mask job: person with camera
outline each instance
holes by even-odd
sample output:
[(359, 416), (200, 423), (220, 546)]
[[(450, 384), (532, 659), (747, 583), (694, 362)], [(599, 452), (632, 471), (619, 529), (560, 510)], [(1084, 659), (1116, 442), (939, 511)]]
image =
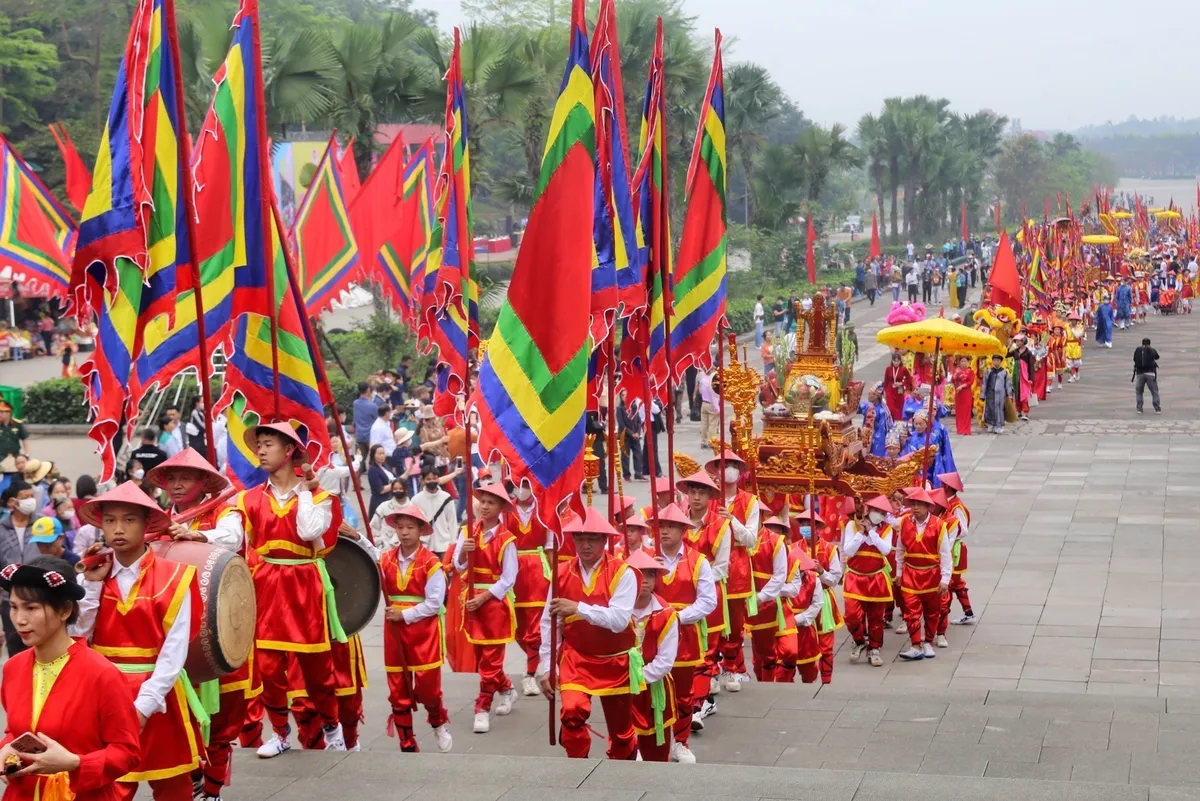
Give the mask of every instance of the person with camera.
[(1131, 380), (1135, 385), (1136, 401), (1136, 407), (1139, 414), (1143, 413), (1144, 391), (1147, 386), (1150, 388), (1154, 410), (1156, 414), (1161, 414), (1161, 404), (1157, 378), (1157, 362), (1160, 357), (1158, 351), (1151, 346), (1151, 338), (1142, 338), (1142, 345), (1135, 350), (1133, 358), (1134, 368)]

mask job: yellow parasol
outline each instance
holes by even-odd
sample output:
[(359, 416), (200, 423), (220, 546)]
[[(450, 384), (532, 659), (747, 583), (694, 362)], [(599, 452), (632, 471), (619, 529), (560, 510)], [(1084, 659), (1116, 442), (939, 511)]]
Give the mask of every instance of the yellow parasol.
[(993, 354), (1005, 355), (1005, 349), (997, 337), (977, 331), (973, 328), (941, 318), (932, 318), (921, 321), (886, 327), (876, 334), (877, 342), (896, 349), (935, 354), (942, 353), (958, 356), (985, 356)]
[(1167, 210), (1165, 207), (1157, 207), (1155, 208), (1151, 208), (1147, 210), (1149, 214), (1157, 214)]
[(1172, 210), (1160, 210), (1150, 212), (1158, 217), (1173, 219), (1181, 217), (1180, 212)]
[(1130, 219), (1134, 216), (1131, 212), (1125, 211), (1115, 211), (1117, 212), (1112, 212), (1110, 216), (1117, 219)]
[(1118, 236), (1106, 234), (1093, 234), (1091, 235), (1085, 235), (1081, 237), (1081, 241), (1085, 244), (1102, 245), (1115, 244), (1121, 241)]

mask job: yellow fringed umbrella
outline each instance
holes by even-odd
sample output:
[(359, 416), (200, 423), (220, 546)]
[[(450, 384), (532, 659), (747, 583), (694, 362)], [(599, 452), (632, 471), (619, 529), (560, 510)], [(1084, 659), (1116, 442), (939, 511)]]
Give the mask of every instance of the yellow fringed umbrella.
[(1005, 355), (1005, 350), (1001, 342), (994, 336), (980, 332), (973, 328), (938, 317), (884, 328), (875, 335), (878, 343), (897, 349), (936, 354), (943, 353), (958, 356), (987, 356), (994, 354)]
[(1150, 212), (1156, 216), (1156, 217), (1173, 219), (1181, 217), (1180, 212), (1172, 210), (1160, 210)]
[(1115, 244), (1121, 241), (1118, 236), (1106, 234), (1093, 234), (1091, 235), (1085, 235), (1081, 237), (1081, 241), (1085, 244), (1093, 244), (1098, 245)]
[(1130, 219), (1134, 216), (1131, 212), (1125, 211), (1115, 211), (1117, 212), (1112, 212), (1110, 216), (1117, 219)]

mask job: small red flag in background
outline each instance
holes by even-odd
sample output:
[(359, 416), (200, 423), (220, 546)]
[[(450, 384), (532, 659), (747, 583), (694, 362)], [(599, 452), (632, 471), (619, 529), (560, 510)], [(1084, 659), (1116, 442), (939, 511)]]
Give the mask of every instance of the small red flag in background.
[(64, 161), (66, 176), (66, 194), (69, 201), (78, 211), (82, 211), (91, 190), (92, 178), (90, 171), (80, 156), (62, 123), (52, 123), (48, 127), (57, 144)]
[(993, 268), (989, 277), (991, 288), (991, 301), (1012, 308), (1020, 315), (1023, 311), (1021, 284), (1012, 248), (1006, 232), (1002, 229)]
[(967, 206), (965, 199), (962, 201), (961, 214), (961, 237), (964, 242), (969, 239), (969, 230)]
[(873, 211), (872, 216), (872, 229), (870, 247), (868, 255), (869, 260), (879, 258), (882, 254), (878, 223), (877, 212)]
[(815, 234), (813, 226), (811, 213), (809, 214), (807, 220), (806, 253), (806, 261), (809, 283), (815, 286), (817, 282), (814, 249)]

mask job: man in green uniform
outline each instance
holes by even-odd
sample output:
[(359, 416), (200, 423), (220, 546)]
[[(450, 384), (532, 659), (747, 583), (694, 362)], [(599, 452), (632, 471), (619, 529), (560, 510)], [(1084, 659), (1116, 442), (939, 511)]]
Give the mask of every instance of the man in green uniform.
[(26, 444), (28, 434), (21, 421), (12, 419), (12, 406), (7, 402), (0, 399), (0, 460), (9, 456), (28, 455)]

